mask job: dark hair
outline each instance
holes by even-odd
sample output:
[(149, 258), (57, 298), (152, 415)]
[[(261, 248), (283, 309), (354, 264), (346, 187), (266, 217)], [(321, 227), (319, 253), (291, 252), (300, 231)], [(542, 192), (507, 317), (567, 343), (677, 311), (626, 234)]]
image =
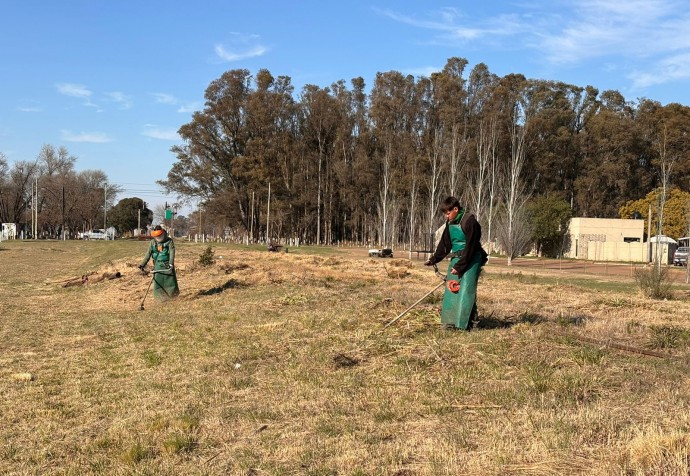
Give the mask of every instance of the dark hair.
[(441, 202), (440, 209), (442, 213), (445, 213), (457, 207), (459, 210), (461, 207), (459, 201), (456, 197), (452, 196), (449, 196)]
[(157, 225), (152, 229), (156, 231), (162, 230), (162, 227), (160, 225)]

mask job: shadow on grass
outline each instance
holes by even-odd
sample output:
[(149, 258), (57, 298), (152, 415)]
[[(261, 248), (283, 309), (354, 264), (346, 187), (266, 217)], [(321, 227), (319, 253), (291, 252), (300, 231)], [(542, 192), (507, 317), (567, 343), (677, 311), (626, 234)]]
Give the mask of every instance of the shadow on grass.
[(196, 296), (208, 296), (218, 294), (223, 292), (228, 289), (238, 288), (247, 286), (234, 279), (230, 279), (223, 284), (218, 286), (213, 287), (209, 289), (197, 292)]
[(480, 316), (474, 327), (475, 330), (486, 329), (504, 329), (509, 328), (517, 324), (525, 323), (534, 324), (539, 324), (549, 321), (546, 317), (536, 313), (524, 312), (516, 316), (496, 316), (493, 312), (487, 316)]
[(353, 367), (359, 364), (360, 360), (356, 358), (346, 355), (342, 353), (337, 353), (332, 359), (334, 365), (336, 369), (343, 368)]

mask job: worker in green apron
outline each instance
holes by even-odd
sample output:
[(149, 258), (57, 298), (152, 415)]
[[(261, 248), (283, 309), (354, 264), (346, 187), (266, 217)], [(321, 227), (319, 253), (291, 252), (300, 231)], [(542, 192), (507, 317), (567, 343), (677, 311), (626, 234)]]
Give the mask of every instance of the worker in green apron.
[(175, 253), (174, 241), (170, 238), (165, 230), (160, 226), (156, 226), (151, 232), (152, 239), (149, 244), (147, 252), (139, 267), (142, 271), (151, 258), (154, 264), (153, 277), (153, 294), (156, 299), (164, 301), (179, 295), (179, 289), (174, 265)]
[(446, 218), (446, 224), (440, 241), (435, 252), (425, 265), (430, 266), (441, 261), (450, 254), (451, 258), (446, 275), (447, 284), (444, 294), (441, 316), (441, 322), (444, 329), (453, 330), (457, 329), (468, 330), (472, 327), (472, 323), (477, 317), (476, 298), (478, 278), (482, 267), (487, 261), (487, 254), (481, 246), (481, 228), (474, 215), (462, 208), (457, 198), (450, 196), (441, 203), (441, 210)]

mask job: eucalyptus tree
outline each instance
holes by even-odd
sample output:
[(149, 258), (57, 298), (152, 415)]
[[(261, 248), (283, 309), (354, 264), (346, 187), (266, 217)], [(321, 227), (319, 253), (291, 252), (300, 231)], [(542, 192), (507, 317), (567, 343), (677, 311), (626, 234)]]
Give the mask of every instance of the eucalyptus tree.
[(379, 219), (376, 212), (379, 193), (379, 164), (374, 160), (378, 141), (373, 129), (373, 125), (369, 103), (369, 98), (365, 90), (365, 82), (360, 76), (351, 80), (352, 90), (352, 113), (353, 125), (352, 134), (353, 146), (352, 179), (352, 190), (348, 196), (352, 205), (352, 222), (354, 229), (354, 236), (357, 241), (371, 243), (376, 235), (375, 224)]
[[(312, 157), (316, 164), (316, 187), (315, 191), (316, 199), (315, 213), (316, 217), (316, 243), (321, 244), (323, 240), (322, 228), (324, 209), (324, 188), (334, 190), (329, 175), (334, 157), (337, 153), (336, 143), (341, 122), (339, 102), (331, 94), (329, 88), (322, 88), (312, 85), (307, 85), (303, 88), (300, 100), (301, 112), (301, 136), (306, 146), (308, 157)], [(331, 221), (333, 213), (332, 208), (328, 206), (326, 215), (327, 241), (331, 241), (332, 235)], [(334, 197), (330, 196), (331, 205)]]
[[(644, 100), (638, 109), (638, 121), (641, 130), (648, 139), (650, 147), (651, 164), (657, 173), (659, 197), (657, 203), (657, 230), (665, 233), (665, 206), (669, 197), (672, 175), (677, 164), (683, 164), (686, 171), (690, 160), (690, 108), (676, 104), (670, 104), (664, 107), (657, 102)], [(662, 259), (656, 259), (657, 266)], [(661, 252), (659, 246), (656, 251)]]
[(474, 143), (476, 164), (474, 168), (469, 167), (466, 175), (467, 191), (465, 195), (470, 208), (474, 211), (484, 230), (483, 238), (487, 244), (487, 251), (491, 254), (493, 243), (493, 235), (494, 223), (498, 206), (502, 175), (499, 148), (501, 133), (498, 95), (493, 93), (498, 83), (498, 77), (490, 72), (485, 64), (481, 63), (473, 68), (469, 76), (467, 86), (467, 105), (468, 123), (472, 133)]
[(598, 102), (596, 112), (590, 115), (580, 135), (580, 145), (582, 157), (575, 182), (575, 202), (579, 215), (589, 217), (615, 217), (619, 208), (625, 201), (637, 198), (641, 190), (649, 190), (653, 185), (653, 176), (650, 172), (649, 148), (639, 130), (634, 105), (626, 100), (618, 91), (603, 91)]
[[(293, 87), (289, 77), (281, 76), (274, 78), (268, 70), (262, 69), (257, 73), (255, 81), (256, 89), (249, 94), (246, 106), (248, 139), (244, 155), (238, 157), (235, 170), (242, 186), (240, 194), (247, 210), (250, 204), (250, 190), (256, 191), (266, 199), (266, 210), (271, 209), (272, 213), (271, 223), (265, 222), (266, 240), (286, 234), (290, 225), (290, 204), (294, 198), (294, 192), (291, 181), (293, 174), (289, 172), (295, 168), (294, 157), (295, 137), (298, 132), (295, 102), (293, 98)], [(270, 205), (269, 202), (269, 184), (271, 188)], [(249, 228), (244, 220), (245, 230)]]
[[(351, 240), (361, 238), (361, 218), (366, 216), (368, 203), (373, 203), (370, 186), (372, 174), (356, 170), (359, 152), (364, 146), (368, 133), (368, 126), (366, 122), (366, 95), (363, 90), (364, 84), (362, 78), (351, 79), (352, 90), (348, 90), (344, 81), (341, 80), (331, 85), (331, 93), (335, 99), (338, 110), (338, 123), (334, 146), (334, 159), (332, 163), (333, 179), (332, 177), (329, 198), (329, 208), (333, 209), (331, 222), (334, 229), (332, 240)], [(371, 168), (370, 162), (365, 160), (364, 162)]]
[(503, 169), (504, 178), (502, 199), (503, 213), (499, 224), (498, 239), (508, 258), (508, 265), (512, 264), (512, 259), (522, 254), (530, 240), (530, 234), (526, 210), (526, 203), (530, 194), (524, 175), (527, 160), (526, 139), (529, 130), (532, 111), (531, 95), (532, 91), (531, 83), (521, 75), (509, 75), (501, 79), (497, 89), (501, 97), (502, 105), (506, 113), (508, 137), (509, 141), (509, 153)]
[(238, 163), (244, 158), (249, 139), (247, 103), (252, 90), (252, 77), (247, 69), (237, 69), (226, 72), (208, 86), (205, 92), (205, 108), (194, 113), (190, 122), (180, 127), (178, 132), (184, 143), (171, 148), (177, 159), (168, 173), (167, 179), (158, 183), (167, 191), (188, 197), (198, 197), (209, 214), (221, 217), (228, 222), (241, 222), (249, 230), (250, 214), (245, 177)]
[[(403, 242), (407, 242), (411, 250), (419, 242), (422, 235), (422, 229), (426, 233), (430, 232), (423, 208), (418, 206), (421, 197), (438, 196), (442, 185), (444, 155), (442, 132), (439, 126), (438, 109), (435, 95), (434, 80), (423, 76), (418, 78), (414, 86), (414, 92), (410, 102), (410, 114), (411, 128), (409, 132), (409, 148), (405, 161), (401, 164), (403, 177), (401, 197), (405, 198), (400, 207), (402, 213), (406, 215), (407, 227), (407, 238), (404, 237), (405, 229), (400, 234)], [(436, 215), (436, 209), (437, 203), (433, 203), (433, 209), (429, 213), (432, 217)]]
[(374, 159), (379, 165), (379, 177), (377, 209), (379, 218), (378, 241), (382, 246), (392, 243), (403, 192), (401, 188), (401, 178), (405, 162), (414, 150), (412, 134), (416, 113), (414, 105), (415, 81), (411, 75), (405, 76), (396, 71), (377, 73), (371, 96), (371, 104), (370, 111), (376, 143)]
[(579, 124), (578, 115), (582, 104), (584, 89), (560, 82), (538, 80), (533, 82), (532, 108), (534, 112), (531, 121), (529, 144), (530, 164), (528, 179), (532, 181), (537, 192), (541, 194), (557, 192), (572, 196), (579, 153), (577, 146), (578, 127), (583, 127)]
[[(440, 136), (440, 144), (442, 148), (442, 156), (447, 170), (445, 189), (449, 195), (459, 195), (460, 189), (461, 172), (464, 164), (467, 159), (469, 135), (468, 126), (468, 97), (466, 87), (467, 80), (463, 76), (468, 62), (465, 58), (450, 57), (441, 72), (431, 76), (434, 84), (435, 107), (437, 111), (438, 119), (436, 126), (439, 132), (434, 136)], [(436, 205), (439, 197), (432, 197)]]
[(467, 85), (467, 121), (472, 139), (471, 144), (474, 149), (472, 156), (474, 164), (465, 171), (464, 176), (466, 185), (464, 194), (467, 202), (480, 222), (487, 212), (484, 208), (493, 209), (489, 194), (497, 177), (491, 174), (492, 170), (492, 162), (497, 162), (497, 151), (499, 135), (498, 126), (498, 119), (491, 105), (492, 92), (497, 80), (496, 76), (490, 73), (485, 65), (481, 63), (471, 70)]

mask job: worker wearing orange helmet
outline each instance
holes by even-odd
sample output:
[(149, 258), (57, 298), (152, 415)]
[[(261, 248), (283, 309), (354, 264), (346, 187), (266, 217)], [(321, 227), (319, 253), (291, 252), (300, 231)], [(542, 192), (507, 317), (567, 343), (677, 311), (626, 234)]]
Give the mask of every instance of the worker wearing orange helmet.
[(173, 240), (163, 228), (159, 225), (154, 228), (150, 233), (153, 238), (150, 242), (147, 252), (142, 262), (140, 263), (139, 267), (142, 271), (151, 258), (154, 264), (153, 287), (154, 297), (159, 300), (166, 300), (179, 295), (179, 289), (174, 265), (175, 253), (175, 246)]

